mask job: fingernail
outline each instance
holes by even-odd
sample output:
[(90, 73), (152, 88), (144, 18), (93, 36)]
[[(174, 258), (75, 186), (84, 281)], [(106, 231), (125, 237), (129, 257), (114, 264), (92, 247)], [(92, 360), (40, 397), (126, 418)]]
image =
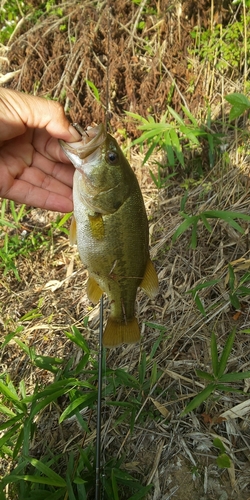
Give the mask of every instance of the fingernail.
[(74, 139), (78, 141), (81, 140), (81, 136), (77, 131), (71, 124), (69, 127), (69, 131), (74, 138)]

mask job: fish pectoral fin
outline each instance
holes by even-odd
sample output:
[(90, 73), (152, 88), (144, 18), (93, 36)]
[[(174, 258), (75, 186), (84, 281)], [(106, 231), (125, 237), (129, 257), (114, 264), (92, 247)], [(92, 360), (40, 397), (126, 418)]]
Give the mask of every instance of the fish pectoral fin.
[(90, 301), (94, 303), (95, 305), (99, 301), (103, 293), (102, 289), (100, 287), (93, 277), (91, 276), (89, 276), (87, 283), (87, 295)]
[(103, 219), (101, 214), (89, 215), (91, 214), (88, 215), (90, 227), (92, 237), (98, 240), (102, 240), (104, 237), (104, 224)]
[(103, 345), (110, 348), (119, 346), (120, 344), (125, 343), (132, 344), (138, 342), (140, 339), (140, 332), (138, 322), (135, 317), (126, 323), (122, 323), (109, 318), (103, 335)]
[(148, 259), (143, 279), (139, 286), (140, 286), (150, 298), (154, 298), (157, 294), (159, 290), (159, 284), (158, 277), (151, 259)]
[(76, 220), (73, 214), (70, 227), (69, 236), (70, 243), (73, 247), (74, 244), (76, 244), (77, 236), (76, 237), (77, 231)]

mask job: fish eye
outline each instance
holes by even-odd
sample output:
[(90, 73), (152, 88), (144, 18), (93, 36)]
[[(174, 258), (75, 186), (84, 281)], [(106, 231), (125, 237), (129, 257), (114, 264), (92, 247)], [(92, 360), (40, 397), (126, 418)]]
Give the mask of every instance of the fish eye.
[(117, 164), (119, 157), (119, 156), (116, 152), (111, 150), (112, 151), (108, 151), (106, 155), (106, 160), (112, 165), (113, 165)]

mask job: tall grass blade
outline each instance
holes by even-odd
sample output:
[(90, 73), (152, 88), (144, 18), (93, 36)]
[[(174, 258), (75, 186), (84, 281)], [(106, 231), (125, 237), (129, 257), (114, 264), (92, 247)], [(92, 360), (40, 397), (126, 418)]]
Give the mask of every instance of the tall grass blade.
[(235, 339), (236, 329), (234, 328), (228, 337), (225, 345), (223, 349), (221, 357), (219, 362), (218, 369), (218, 378), (220, 379), (222, 376), (225, 370), (227, 363), (229, 357), (231, 353), (233, 344)]

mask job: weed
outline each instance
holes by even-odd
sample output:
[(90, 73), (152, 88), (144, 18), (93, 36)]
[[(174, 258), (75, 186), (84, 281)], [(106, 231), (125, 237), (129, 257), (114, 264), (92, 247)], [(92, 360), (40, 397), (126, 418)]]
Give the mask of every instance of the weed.
[(196, 40), (196, 48), (190, 49), (190, 53), (193, 54), (202, 61), (207, 60), (213, 64), (222, 74), (228, 71), (232, 72), (236, 68), (240, 71), (244, 68), (245, 60), (249, 66), (250, 60), (250, 42), (248, 37), (245, 45), (244, 23), (249, 24), (250, 20), (250, 12), (248, 11), (245, 21), (242, 13), (239, 21), (235, 21), (224, 27), (220, 24), (215, 25), (213, 29), (203, 30), (196, 26), (191, 33), (192, 38)]
[(197, 227), (199, 222), (202, 222), (209, 233), (213, 232), (212, 231), (212, 227), (208, 221), (208, 219), (213, 219), (220, 220), (224, 221), (240, 233), (244, 234), (246, 230), (242, 228), (236, 220), (236, 219), (240, 219), (244, 221), (250, 222), (250, 216), (237, 212), (217, 210), (208, 210), (210, 211), (205, 211), (197, 215), (190, 215), (181, 210), (181, 215), (184, 219), (175, 232), (172, 239), (173, 243), (186, 231), (190, 228), (192, 228), (190, 246), (190, 248), (195, 249), (197, 245), (197, 240), (198, 236)]
[[(97, 403), (97, 389), (98, 365), (95, 360), (96, 354), (91, 352), (84, 338), (76, 327), (72, 327), (71, 331), (66, 332), (66, 336), (82, 351), (82, 358), (75, 364), (72, 357), (67, 363), (63, 359), (36, 354), (34, 347), (30, 347), (20, 340), (19, 336), (22, 330), (16, 331), (6, 337), (3, 347), (7, 345), (10, 340), (15, 341), (34, 366), (54, 374), (54, 381), (45, 388), (36, 386), (32, 394), (28, 396), (24, 381), (15, 387), (8, 374), (2, 374), (0, 381), (0, 392), (3, 398), (0, 407), (3, 418), (0, 427), (2, 434), (0, 440), (0, 457), (8, 456), (13, 462), (13, 469), (2, 478), (0, 489), (0, 498), (5, 500), (6, 487), (21, 500), (35, 498), (64, 499), (67, 494), (71, 499), (80, 498), (86, 499), (89, 492), (94, 490), (95, 480), (94, 447), (90, 445), (77, 446), (75, 451), (56, 454), (49, 448), (39, 460), (30, 455), (31, 442), (38, 429), (39, 416), (49, 404), (51, 409), (60, 406), (59, 399), (64, 402), (59, 418), (59, 424), (72, 417), (76, 418), (84, 436), (90, 436), (89, 419), (84, 409), (93, 412)], [(133, 431), (136, 415), (141, 408), (141, 402), (152, 386), (161, 375), (154, 364), (148, 378), (147, 360), (144, 352), (140, 363), (138, 379), (121, 369), (111, 370), (104, 368), (103, 376), (106, 405), (120, 407), (122, 411), (120, 417), (116, 419), (116, 426), (125, 421), (130, 421), (130, 430)], [(151, 485), (144, 486), (123, 468), (124, 457), (120, 459), (112, 459), (106, 462), (104, 475), (102, 475), (104, 498), (114, 500), (122, 498), (133, 500), (143, 498), (151, 490)], [(111, 401), (111, 397), (116, 394), (116, 388), (122, 385), (135, 392), (133, 401)], [(141, 412), (141, 418), (146, 418), (147, 412)]]
[[(208, 145), (210, 166), (214, 166), (215, 152), (215, 148), (219, 143), (223, 134), (215, 133), (207, 126), (199, 126), (197, 119), (193, 116), (185, 106), (182, 106), (183, 113), (188, 124), (183, 121), (185, 120), (168, 105), (167, 110), (162, 116), (159, 122), (156, 122), (153, 116), (149, 115), (146, 119), (139, 115), (131, 112), (126, 112), (127, 115), (139, 124), (138, 129), (143, 131), (140, 137), (133, 141), (132, 145), (146, 143), (150, 146), (143, 160), (143, 164), (147, 161), (155, 150), (162, 149), (166, 155), (167, 161), (165, 166), (159, 164), (158, 178), (151, 174), (153, 180), (157, 186), (163, 187), (164, 183), (160, 183), (159, 178), (162, 169), (168, 167), (173, 171), (179, 163), (184, 170), (185, 166), (185, 159), (184, 152), (190, 150), (194, 150), (194, 148), (201, 148), (201, 141), (207, 141)], [(208, 112), (208, 122), (210, 121)]]
[(219, 438), (215, 438), (213, 441), (213, 445), (218, 449), (219, 449), (219, 454), (216, 460), (217, 466), (220, 468), (230, 468), (231, 464), (231, 461), (229, 456), (225, 453), (226, 451), (225, 447), (221, 440)]
[(95, 86), (93, 82), (87, 79), (85, 80), (88, 87), (92, 92), (96, 101), (100, 103), (101, 102), (100, 97), (99, 91), (98, 90), (96, 86)]
[[(3, 1), (0, 10), (0, 24), (1, 28), (0, 33), (0, 43), (5, 44), (9, 40), (15, 29), (18, 23), (21, 19), (25, 17), (30, 20), (34, 21), (38, 21), (40, 17), (46, 13), (52, 15), (59, 17), (63, 17), (63, 11), (61, 7), (58, 7), (56, 0), (48, 0), (45, 4), (41, 2), (36, 9), (31, 10), (31, 5), (27, 2), (24, 1), (10, 0), (7, 1)], [(67, 28), (60, 27), (61, 31), (63, 31)]]
[[(20, 281), (20, 277), (18, 269), (18, 261), (23, 257), (28, 257), (31, 252), (35, 252), (42, 247), (49, 248), (53, 243), (54, 234), (59, 231), (68, 234), (68, 231), (65, 225), (71, 214), (66, 214), (61, 218), (59, 215), (56, 220), (51, 222), (50, 227), (47, 233), (44, 232), (35, 228), (31, 232), (30, 228), (26, 230), (22, 222), (23, 218), (29, 214), (24, 204), (18, 209), (13, 201), (2, 200), (0, 226), (4, 229), (0, 235), (0, 241), (2, 240), (0, 247), (0, 266), (3, 270), (3, 275), (6, 275), (12, 271), (16, 279)], [(7, 215), (7, 205), (8, 205), (14, 222), (9, 222)]]
[(231, 108), (229, 116), (229, 120), (231, 121), (237, 118), (242, 115), (247, 111), (250, 110), (250, 101), (244, 94), (240, 93), (233, 93), (226, 96), (225, 97), (226, 100), (231, 104)]
[(220, 357), (218, 355), (218, 350), (215, 333), (212, 333), (211, 338), (211, 352), (212, 374), (205, 371), (197, 370), (196, 375), (210, 383), (198, 394), (193, 399), (186, 407), (182, 414), (185, 415), (199, 406), (210, 397), (209, 396), (216, 391), (238, 392), (238, 389), (228, 385), (227, 384), (243, 380), (250, 377), (250, 371), (225, 373), (227, 367), (227, 363), (232, 350), (236, 332), (235, 328), (229, 335), (226, 342)]

